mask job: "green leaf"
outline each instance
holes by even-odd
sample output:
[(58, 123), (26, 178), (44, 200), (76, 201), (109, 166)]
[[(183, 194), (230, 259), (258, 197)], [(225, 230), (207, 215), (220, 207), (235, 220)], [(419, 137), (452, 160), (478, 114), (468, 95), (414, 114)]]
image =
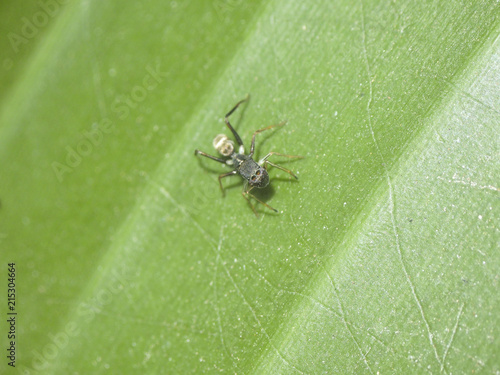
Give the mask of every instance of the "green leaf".
[[(366, 1), (245, 2), (238, 0), (174, 2), (69, 2), (49, 0), (2, 6), (4, 26), (0, 129), (0, 242), (3, 264), (16, 262), (16, 367), (24, 374), (110, 373), (397, 373), (496, 373), (500, 371), (499, 222), (500, 175), (498, 138), (500, 115), (499, 4), (489, 1), (410, 2)], [(241, 196), (242, 182), (238, 176), (224, 179), (225, 197), (219, 191), (217, 176), (231, 169), (192, 153), (196, 148), (212, 154), (213, 136), (227, 131), (222, 117), (248, 93), (252, 96), (230, 118), (248, 148), (253, 131), (287, 119), (286, 127), (257, 134), (257, 159), (270, 151), (306, 157), (299, 160), (273, 156), (272, 161), (298, 174), (298, 182), (281, 170), (270, 167), (271, 187), (255, 194), (280, 212), (274, 213), (254, 200), (259, 219)], [(12, 34), (25, 39), (25, 43), (13, 44)], [(3, 332), (10, 330), (4, 318)]]

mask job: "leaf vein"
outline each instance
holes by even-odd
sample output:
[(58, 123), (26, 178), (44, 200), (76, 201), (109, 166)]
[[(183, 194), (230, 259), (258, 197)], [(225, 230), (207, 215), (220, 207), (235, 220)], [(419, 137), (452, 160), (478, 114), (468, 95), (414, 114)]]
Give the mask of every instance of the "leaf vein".
[(434, 352), (435, 358), (441, 367), (443, 363), (438, 354), (436, 346), (434, 342), (432, 333), (421, 302), (416, 292), (416, 289), (408, 273), (402, 252), (394, 213), (395, 209), (393, 189), (391, 180), (384, 157), (381, 151), (377, 140), (374, 133), (371, 117), (371, 109), (373, 94), (372, 76), (368, 56), (366, 45), (366, 36), (365, 17), (363, 0), (360, 0), (362, 17), (361, 16), (362, 26), (362, 39), (363, 53), (368, 81), (369, 83), (369, 97), (366, 108), (368, 120), (367, 122), (376, 149), (380, 159), (381, 159), (388, 186), (389, 198), (389, 207), (392, 229), (400, 262), (406, 279), (410, 288), (415, 301), (419, 309), (421, 316), (426, 328), (429, 342)]

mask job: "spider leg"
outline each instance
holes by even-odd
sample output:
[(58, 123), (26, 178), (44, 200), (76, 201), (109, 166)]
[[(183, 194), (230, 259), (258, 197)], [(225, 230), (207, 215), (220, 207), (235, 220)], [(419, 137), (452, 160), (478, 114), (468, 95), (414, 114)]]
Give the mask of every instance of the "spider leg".
[(263, 158), (259, 161), (259, 165), (260, 164), (269, 158), (270, 156), (274, 155), (286, 157), (291, 158), (304, 158), (303, 156), (293, 155), (284, 154), (271, 151), (273, 152), (270, 152)]
[(256, 135), (262, 132), (273, 128), (282, 126), (286, 124), (286, 120), (283, 122), (265, 127), (254, 132), (254, 135), (253, 133), (251, 144), (249, 156), (252, 157), (254, 153), (255, 147), (255, 139)]
[(273, 163), (267, 160), (270, 156), (274, 155), (286, 157), (291, 158), (303, 158), (302, 156), (292, 155), (283, 154), (276, 152), (269, 152), (265, 157), (260, 160), (258, 164), (261, 165), (265, 164), (264, 165), (264, 166), (268, 164), (286, 172), (293, 176), (294, 178), (298, 179), (298, 177), (291, 171), (283, 167)]
[(298, 179), (298, 178), (292, 171), (287, 169), (283, 167), (273, 163), (266, 160), (265, 163), (266, 164), (268, 164), (281, 170), (286, 172), (292, 176), (296, 179)]
[(199, 150), (195, 150), (195, 156), (200, 155), (204, 156), (208, 158), (224, 164), (227, 164), (227, 160), (210, 155), (204, 152)]
[(243, 146), (243, 142), (238, 134), (232, 126), (229, 121), (229, 117), (239, 106), (241, 104), (249, 99), (249, 95), (244, 99), (239, 101), (226, 115), (224, 119), (225, 122), (235, 138), (237, 142), (240, 146)]
[(225, 194), (221, 179), (227, 177), (238, 174), (236, 170), (233, 170), (233, 171), (219, 175), (219, 178), (218, 178), (221, 191), (223, 195)]
[(242, 192), (243, 197), (247, 200), (257, 218), (258, 216), (257, 212), (254, 206), (251, 202), (249, 198), (249, 196), (252, 197), (260, 203), (264, 205), (270, 209), (275, 212), (278, 212), (278, 210), (277, 210), (266, 203), (259, 199), (254, 195), (250, 193), (253, 187), (249, 187), (251, 188), (243, 191)]

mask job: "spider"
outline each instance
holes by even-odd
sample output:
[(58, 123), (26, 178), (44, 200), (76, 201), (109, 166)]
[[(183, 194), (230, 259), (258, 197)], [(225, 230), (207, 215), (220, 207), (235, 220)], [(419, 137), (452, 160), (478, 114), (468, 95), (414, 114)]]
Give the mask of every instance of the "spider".
[(277, 213), (278, 211), (249, 192), (254, 188), (264, 188), (269, 185), (269, 177), (266, 166), (270, 165), (286, 172), (296, 179), (299, 179), (293, 172), (269, 161), (268, 158), (273, 155), (281, 156), (289, 158), (302, 158), (302, 156), (287, 155), (276, 152), (270, 152), (258, 162), (254, 161), (253, 157), (255, 149), (255, 139), (257, 134), (267, 130), (285, 125), (286, 121), (260, 129), (254, 132), (251, 142), (249, 154), (245, 154), (245, 148), (240, 137), (230, 123), (229, 118), (233, 113), (241, 104), (249, 99), (248, 95), (246, 98), (238, 102), (226, 115), (224, 119), (225, 123), (233, 135), (239, 146), (238, 153), (234, 149), (234, 142), (225, 135), (221, 134), (217, 135), (212, 143), (214, 147), (225, 159), (213, 156), (199, 150), (195, 150), (195, 155), (201, 155), (216, 161), (233, 167), (233, 171), (219, 175), (219, 184), (222, 192), (224, 195), (224, 190), (221, 179), (223, 178), (239, 174), (245, 181), (245, 185), (242, 194), (251, 207), (255, 215), (258, 217), (257, 211), (250, 201), (249, 197), (253, 198), (257, 201)]

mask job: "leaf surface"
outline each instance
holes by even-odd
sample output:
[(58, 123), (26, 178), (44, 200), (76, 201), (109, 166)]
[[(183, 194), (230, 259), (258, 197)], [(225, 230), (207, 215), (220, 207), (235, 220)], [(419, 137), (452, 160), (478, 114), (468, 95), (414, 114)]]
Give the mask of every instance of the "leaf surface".
[[(62, 4), (19, 53), (7, 48), (0, 108), (1, 243), (4, 263), (15, 262), (18, 270), (19, 337), (17, 366), (26, 373), (276, 373), (494, 373), (500, 371), (498, 274), (500, 169), (498, 141), (500, 94), (499, 4), (489, 1), (425, 3), (374, 1), (241, 2), (241, 1), (146, 2), (81, 2)], [(249, 92), (252, 97), (230, 119), (248, 147), (253, 131), (287, 119), (286, 127), (257, 135), (257, 158), (270, 151), (306, 157), (299, 160), (273, 156), (272, 161), (298, 174), (297, 182), (282, 170), (270, 168), (271, 188), (255, 194), (279, 211), (278, 215), (257, 203), (258, 220), (242, 196), (239, 176), (224, 179), (225, 197), (219, 191), (217, 175), (231, 170), (208, 159), (192, 156), (195, 148), (211, 154), (214, 135), (227, 131), (222, 116)], [(46, 10), (34, 1), (24, 14), (7, 25), (22, 36), (23, 22)]]

